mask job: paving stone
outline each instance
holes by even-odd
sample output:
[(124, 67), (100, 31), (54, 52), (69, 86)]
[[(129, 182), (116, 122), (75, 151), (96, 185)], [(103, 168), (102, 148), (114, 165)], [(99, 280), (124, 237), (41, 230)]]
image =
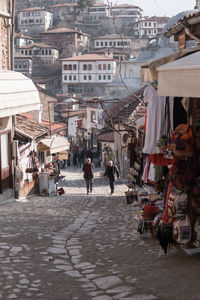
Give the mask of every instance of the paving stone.
[(96, 279), (93, 280), (98, 287), (102, 289), (107, 289), (114, 286), (121, 284), (122, 284), (122, 283), (121, 279), (116, 276), (107, 276), (109, 277), (105, 277)]

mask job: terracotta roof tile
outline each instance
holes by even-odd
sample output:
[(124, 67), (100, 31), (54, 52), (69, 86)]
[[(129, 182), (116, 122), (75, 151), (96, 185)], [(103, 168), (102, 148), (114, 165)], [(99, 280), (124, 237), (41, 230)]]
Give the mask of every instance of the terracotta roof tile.
[(50, 122), (46, 120), (42, 120), (42, 125), (49, 129), (50, 130), (51, 128), (51, 131), (59, 131), (63, 130), (67, 128), (67, 124), (66, 123), (62, 123)]
[(88, 112), (85, 110), (78, 110), (76, 111), (70, 111), (66, 113), (61, 114), (61, 116), (66, 118), (80, 115), (85, 114)]
[(57, 47), (42, 43), (33, 43), (31, 44), (19, 47), (17, 48), (20, 49), (32, 49), (34, 47), (44, 48), (47, 49), (45, 48), (50, 49), (60, 49), (58, 48)]
[(25, 134), (24, 135), (29, 137), (33, 139), (46, 135), (48, 133), (48, 129), (37, 122), (29, 118), (29, 114), (25, 115), (17, 115), (16, 120), (16, 132), (20, 132), (21, 135)]
[(53, 8), (66, 7), (78, 7), (78, 4), (76, 3), (59, 3), (61, 4), (56, 4), (49, 7)]

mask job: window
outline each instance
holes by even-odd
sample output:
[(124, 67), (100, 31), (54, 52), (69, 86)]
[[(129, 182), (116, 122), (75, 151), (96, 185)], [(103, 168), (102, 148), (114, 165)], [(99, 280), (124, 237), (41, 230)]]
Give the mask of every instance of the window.
[(92, 65), (90, 64), (88, 64), (88, 70), (92, 70)]
[(21, 54), (24, 54), (24, 50), (21, 50)]
[(44, 151), (39, 151), (39, 161), (40, 163), (44, 163), (45, 161), (45, 156)]
[(154, 27), (156, 27), (156, 25), (158, 24), (154, 23)]
[(101, 80), (101, 75), (99, 75), (98, 78), (98, 80)]
[(40, 23), (42, 23), (42, 19), (40, 19)]
[(29, 55), (32, 55), (32, 50), (29, 50)]
[(76, 81), (76, 75), (74, 75), (73, 78), (74, 81)]
[(111, 70), (111, 64), (108, 64), (108, 70)]
[(65, 80), (67, 81), (67, 76), (65, 74), (64, 79)]
[(103, 75), (103, 80), (106, 80), (106, 75)]
[(45, 54), (48, 55), (48, 50), (45, 50)]
[(151, 30), (148, 30), (148, 33), (151, 34)]
[(110, 46), (112, 46), (112, 42), (110, 40), (109, 45)]
[(101, 70), (102, 68), (101, 64), (98, 64), (98, 70)]
[(73, 65), (73, 70), (75, 71), (77, 68), (76, 64)]
[(26, 15), (24, 11), (23, 16), (24, 18)]
[(67, 70), (68, 68), (67, 69), (68, 65), (63, 65), (63, 70)]
[(92, 80), (92, 76), (90, 74), (88, 77), (88, 80), (92, 81), (90, 80)]
[(28, 51), (26, 49), (25, 51), (25, 55), (28, 55)]
[(103, 46), (103, 42), (101, 42), (101, 46)]
[(33, 19), (29, 19), (29, 24), (33, 24), (34, 22), (34, 20)]
[(156, 32), (158, 31), (154, 30), (154, 34), (158, 33)]
[(69, 80), (71, 81), (72, 80), (72, 76), (70, 74), (69, 76)]
[(70, 65), (72, 64), (68, 65), (68, 68), (71, 72), (72, 68), (72, 65)]
[(53, 54), (52, 53), (51, 49), (50, 51), (49, 49), (49, 55)]
[(106, 46), (108, 46), (108, 42), (106, 40), (105, 45)]
[(46, 54), (45, 53), (45, 52), (42, 48), (42, 55)]
[(147, 27), (147, 22), (145, 22), (145, 27)]
[(95, 118), (95, 111), (91, 111), (91, 122), (94, 122)]
[(87, 65), (85, 63), (83, 66), (83, 70), (86, 71), (87, 69)]
[(32, 16), (34, 16), (34, 12), (32, 12)]
[(84, 76), (84, 80), (87, 80), (87, 76), (85, 74)]
[(96, 46), (99, 46), (99, 42), (96, 42)]
[(108, 75), (108, 80), (111, 80), (111, 75)]
[(106, 70), (106, 64), (103, 64), (103, 70)]
[(151, 27), (151, 22), (149, 22), (149, 26)]

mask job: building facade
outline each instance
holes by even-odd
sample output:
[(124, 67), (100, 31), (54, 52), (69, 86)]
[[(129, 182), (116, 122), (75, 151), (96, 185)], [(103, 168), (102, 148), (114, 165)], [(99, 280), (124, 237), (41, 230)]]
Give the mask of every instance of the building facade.
[(144, 18), (140, 20), (136, 23), (134, 25), (134, 35), (140, 38), (144, 37), (142, 36), (147, 36), (148, 38), (152, 38), (159, 34), (161, 34), (163, 29), (165, 25), (169, 20), (171, 18), (167, 17), (161, 17), (153, 16), (155, 17), (148, 18)]
[(57, 28), (59, 29), (50, 30), (46, 32), (42, 32), (41, 35), (41, 40), (43, 43), (52, 45), (61, 49), (61, 51), (65, 50), (67, 48), (72, 48), (77, 49), (80, 47), (87, 47), (89, 42), (89, 36), (86, 34), (80, 31), (68, 28)]
[(14, 44), (15, 48), (28, 45), (34, 43), (34, 38), (28, 36), (22, 35), (24, 34), (15, 33), (14, 36)]
[(141, 17), (142, 9), (139, 7), (134, 5), (128, 4), (119, 4), (121, 5), (116, 5), (112, 7), (111, 16), (112, 18), (113, 16), (117, 18), (117, 19), (121, 19), (121, 22), (126, 23), (134, 23), (138, 21)]
[(19, 53), (23, 55), (27, 55), (31, 57), (34, 59), (38, 58), (39, 61), (40, 59), (40, 63), (44, 65), (50, 65), (54, 63), (55, 63), (58, 58), (59, 54), (59, 50), (56, 47), (40, 43), (35, 43), (33, 44), (32, 44), (25, 46), (18, 47), (18, 49)]
[(110, 10), (108, 6), (108, 5), (101, 3), (95, 3), (97, 4), (93, 4), (92, 6), (88, 8), (88, 15), (90, 20), (93, 21), (98, 21), (105, 18), (110, 16)]
[(62, 59), (62, 77), (63, 93), (72, 92), (71, 88), (75, 85), (81, 85), (79, 84), (86, 85), (93, 85), (98, 84), (96, 85), (107, 84), (113, 80), (113, 76), (116, 71), (116, 62), (111, 58), (102, 55), (94, 54), (86, 54), (80, 56)]
[(29, 34), (32, 36), (39, 36), (41, 32), (45, 31), (52, 27), (53, 23), (53, 13), (48, 10), (44, 8), (36, 7), (31, 7), (33, 8), (28, 8), (21, 10), (19, 10), (17, 14), (18, 24), (18, 30), (23, 33)]
[(114, 34), (110, 34), (112, 35), (107, 35), (99, 37), (94, 38), (94, 49), (109, 48), (117, 48), (121, 49), (126, 48), (130, 48), (132, 44), (132, 41), (130, 37), (127, 37), (122, 35)]
[(27, 55), (24, 55), (19, 53), (15, 53), (14, 60), (14, 69), (16, 72), (20, 72), (27, 76), (27, 77), (31, 77), (32, 75), (32, 57)]

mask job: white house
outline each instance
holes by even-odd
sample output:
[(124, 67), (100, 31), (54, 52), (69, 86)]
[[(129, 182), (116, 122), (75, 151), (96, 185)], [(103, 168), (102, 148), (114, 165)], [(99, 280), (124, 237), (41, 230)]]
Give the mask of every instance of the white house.
[(134, 28), (134, 32), (137, 37), (142, 38), (144, 36), (148, 36), (150, 38), (155, 37), (158, 33), (158, 26), (157, 21), (154, 20), (150, 18), (140, 19), (136, 24), (135, 22)]
[(37, 57), (38, 58), (39, 58), (42, 64), (49, 65), (53, 63), (57, 60), (59, 55), (59, 51), (56, 47), (40, 43), (33, 43), (35, 44), (31, 44), (24, 46), (18, 47), (18, 50), (21, 54), (30, 56), (33, 58)]
[(14, 42), (15, 48), (27, 45), (34, 43), (34, 38), (28, 36), (22, 35), (24, 34), (15, 33), (14, 36)]
[(99, 20), (110, 16), (110, 10), (107, 4), (103, 3), (95, 3), (97, 4), (93, 4), (90, 8), (89, 6), (88, 11), (89, 18), (90, 20), (97, 21)]
[(21, 32), (25, 32), (33, 36), (39, 36), (40, 33), (47, 30), (52, 27), (53, 21), (53, 13), (48, 10), (49, 9), (37, 7), (31, 7), (33, 8), (28, 8), (20, 10), (19, 10), (17, 15), (18, 19), (18, 30)]
[(107, 35), (94, 38), (94, 49), (107, 48), (130, 48), (132, 43), (132, 41), (130, 37), (127, 37), (123, 35), (115, 34), (109, 34), (111, 35)]
[(15, 53), (14, 58), (14, 71), (20, 72), (29, 77), (31, 77), (32, 73), (32, 57), (27, 55), (24, 55), (19, 53)]
[(136, 37), (142, 38), (143, 36), (147, 36), (150, 38), (152, 38), (156, 36), (157, 34), (162, 33), (162, 31), (165, 25), (169, 20), (171, 18), (165, 17), (161, 17), (153, 16), (155, 17), (148, 18), (144, 18), (140, 20), (134, 24), (134, 33)]
[(106, 84), (113, 81), (113, 76), (116, 71), (116, 62), (112, 58), (101, 55), (95, 54), (87, 54), (79, 56), (62, 59), (62, 75), (63, 93), (73, 92), (71, 86), (78, 85), (92, 85), (97, 85)]
[(112, 8), (111, 13), (111, 17), (115, 16), (117, 19), (121, 18), (125, 20), (125, 21), (130, 23), (130, 22), (134, 23), (138, 21), (141, 17), (142, 9), (139, 7), (134, 5), (128, 4), (120, 4), (118, 5), (114, 5)]

